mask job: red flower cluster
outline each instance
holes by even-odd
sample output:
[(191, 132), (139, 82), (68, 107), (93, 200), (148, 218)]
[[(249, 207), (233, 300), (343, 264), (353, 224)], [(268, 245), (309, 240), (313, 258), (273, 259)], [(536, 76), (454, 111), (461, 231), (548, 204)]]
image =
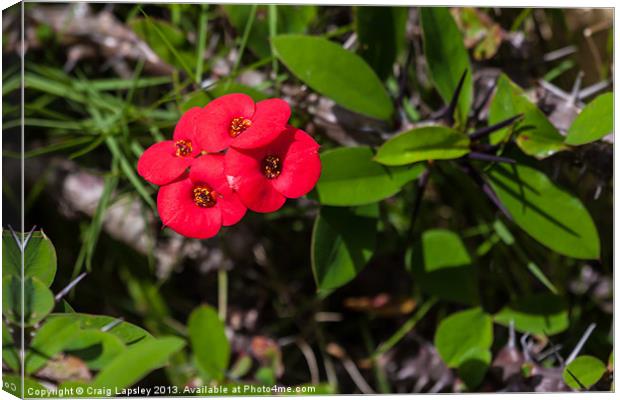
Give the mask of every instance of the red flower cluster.
[(234, 225), (242, 219), (247, 209), (259, 212), (272, 212), (278, 210), (288, 198), (296, 198), (305, 195), (314, 187), (320, 175), (321, 167), (318, 151), (319, 146), (306, 132), (287, 125), (291, 112), (287, 103), (279, 99), (269, 99), (255, 103), (249, 96), (242, 94), (229, 94), (216, 99), (203, 108), (195, 107), (187, 111), (178, 122), (173, 133), (173, 140), (156, 143), (144, 152), (138, 162), (138, 173), (149, 182), (161, 186), (157, 199), (158, 211), (164, 225), (185, 236), (203, 239), (215, 236), (222, 226)]

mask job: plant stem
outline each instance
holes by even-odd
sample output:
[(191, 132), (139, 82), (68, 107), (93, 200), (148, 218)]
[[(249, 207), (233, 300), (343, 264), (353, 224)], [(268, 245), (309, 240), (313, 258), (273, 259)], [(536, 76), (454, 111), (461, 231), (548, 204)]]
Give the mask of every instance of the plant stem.
[(228, 287), (228, 278), (226, 269), (222, 268), (218, 270), (218, 314), (220, 319), (225, 322), (226, 321), (227, 309)]
[(204, 52), (206, 44), (206, 40), (208, 23), (207, 13), (208, 9), (208, 4), (201, 4), (201, 12), (199, 20), (199, 27), (198, 47), (196, 57), (196, 73), (195, 80), (196, 84), (200, 84), (202, 79), (203, 68), (204, 62)]
[(380, 345), (372, 356), (373, 357), (377, 357), (391, 349), (395, 345), (408, 333), (412, 330), (415, 326), (426, 314), (437, 301), (435, 298), (431, 298), (421, 305), (415, 313), (386, 341)]

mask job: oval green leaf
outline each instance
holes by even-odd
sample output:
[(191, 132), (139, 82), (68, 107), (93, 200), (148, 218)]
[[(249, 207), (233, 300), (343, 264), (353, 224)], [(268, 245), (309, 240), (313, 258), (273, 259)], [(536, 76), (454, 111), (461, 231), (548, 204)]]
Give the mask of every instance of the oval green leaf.
[(115, 388), (119, 389), (128, 387), (137, 382), (153, 370), (163, 367), (171, 356), (182, 348), (185, 344), (182, 339), (175, 337), (164, 337), (160, 338), (144, 340), (128, 349), (116, 357), (97, 375), (92, 384), (94, 388)]
[[(24, 311), (23, 316), (25, 326), (32, 326), (47, 316), (52, 310), (54, 306), (54, 297), (52, 293), (45, 284), (35, 277), (26, 277), (24, 283)], [(2, 303), (4, 316), (11, 322), (17, 325), (21, 324), (22, 313), (21, 282), (19, 277), (8, 275), (10, 276), (3, 276), (3, 291), (2, 295), (3, 299)]]
[(338, 148), (321, 153), (322, 169), (321, 176), (316, 187), (317, 198), (323, 205), (340, 206), (354, 206), (374, 203), (394, 195), (400, 191), (403, 185), (418, 178), (424, 170), (424, 165), (416, 165), (409, 167), (387, 167), (372, 160), (374, 155), (370, 147), (356, 147), (352, 148)]
[(365, 266), (372, 256), (376, 245), (377, 231), (377, 219), (379, 211), (377, 204), (373, 204), (355, 209), (323, 207), (316, 219), (312, 235), (311, 252), (312, 269), (317, 286), (320, 291), (336, 289), (353, 279)]
[(65, 319), (68, 321), (79, 321), (81, 329), (95, 329), (102, 330), (116, 336), (127, 346), (131, 346), (141, 342), (141, 341), (153, 338), (151, 334), (142, 328), (130, 323), (109, 316), (79, 313), (72, 313), (68, 314), (51, 314), (48, 319)]
[(406, 25), (409, 9), (405, 7), (379, 7), (357, 6), (354, 10), (354, 20), (355, 28), (359, 42), (359, 53), (373, 69), (381, 79), (385, 80), (393, 71), (393, 66), (398, 54), (404, 49), (406, 40)]
[(584, 108), (572, 123), (567, 133), (566, 139), (566, 143), (572, 145), (580, 145), (592, 142), (600, 139), (609, 134), (613, 131), (613, 120), (614, 116), (613, 109), (613, 93), (606, 93), (597, 97)]
[(565, 368), (562, 375), (564, 382), (571, 388), (579, 390), (588, 389), (599, 381), (605, 372), (606, 368), (603, 362), (592, 356), (584, 355), (576, 358), (570, 363)]
[(60, 352), (74, 339), (79, 329), (79, 322), (66, 319), (56, 318), (58, 319), (48, 320), (41, 328), (37, 330), (36, 334), (29, 346), (25, 358), (25, 370), (26, 374), (32, 374), (44, 366), (47, 361)]
[(424, 292), (444, 300), (457, 302), (465, 304), (477, 304), (479, 300), (477, 272), (463, 243), (457, 234), (448, 230), (440, 229), (426, 230), (422, 235), (421, 240), (416, 242), (412, 251), (412, 273), (415, 281)]
[(383, 144), (378, 150), (375, 160), (382, 164), (392, 166), (400, 166), (426, 160), (453, 159), (458, 158), (468, 153), (470, 141), (467, 136), (453, 129), (441, 126), (427, 126), (425, 127), (417, 128), (398, 134)]
[(552, 294), (535, 294), (519, 298), (511, 304), (503, 308), (494, 317), (496, 322), (503, 325), (509, 326), (512, 321), (516, 330), (529, 333), (536, 334), (553, 335), (561, 332), (567, 329), (569, 325), (568, 309), (566, 303), (563, 298)]
[(85, 362), (91, 370), (99, 370), (106, 366), (109, 362), (125, 350), (125, 346), (120, 338), (110, 333), (92, 329), (80, 330), (64, 348), (64, 352), (79, 358)]
[(191, 313), (188, 322), (188, 329), (190, 341), (196, 362), (200, 370), (207, 375), (207, 379), (223, 380), (230, 360), (231, 350), (225, 331), (225, 326), (219, 318), (217, 313), (212, 307), (206, 306), (200, 306)]
[(492, 318), (479, 308), (474, 308), (452, 314), (441, 321), (437, 328), (434, 339), (434, 343), (441, 357), (448, 366), (452, 368), (457, 368), (469, 359), (473, 358), (478, 359), (481, 351), (490, 349), (493, 339)]
[[(49, 238), (41, 231), (35, 231), (30, 236), (24, 252), (24, 275), (28, 277), (36, 277), (47, 286), (51, 286), (55, 276), (57, 267), (57, 259), (55, 249)], [(9, 275), (20, 276), (21, 266), (21, 253), (18, 245), (9, 231), (4, 230), (2, 236), (3, 268), (3, 276)], [(16, 235), (21, 238), (21, 233)]]
[(281, 35), (273, 38), (272, 42), (276, 55), (294, 75), (314, 90), (332, 99), (339, 105), (352, 111), (382, 120), (390, 120), (394, 111), (392, 102), (385, 88), (371, 67), (359, 56), (324, 38), (302, 35)]
[(446, 104), (450, 102), (456, 90), (462, 74), (468, 71), (460, 94), (456, 112), (456, 119), (462, 126), (467, 118), (472, 101), (473, 91), (472, 70), (468, 54), (463, 42), (462, 36), (448, 8), (442, 7), (420, 7), (420, 20), (423, 32), (424, 51), (431, 76), (436, 88)]
[(517, 145), (527, 154), (542, 158), (547, 157), (561, 150), (565, 149), (564, 138), (536, 105), (530, 102), (523, 90), (509, 79), (506, 75), (502, 74), (498, 80), (496, 92), (489, 108), (489, 125), (495, 124), (522, 113), (524, 117), (511, 127), (502, 129), (491, 134), (491, 143), (496, 144), (506, 139), (514, 129), (517, 135), (516, 139)]
[(578, 198), (554, 185), (545, 174), (525, 165), (508, 165), (504, 164), (495, 166), (487, 175), (494, 190), (510, 213), (515, 223), (537, 241), (560, 254), (581, 259), (598, 259), (600, 251), (600, 246), (598, 232), (590, 215), (585, 207)]

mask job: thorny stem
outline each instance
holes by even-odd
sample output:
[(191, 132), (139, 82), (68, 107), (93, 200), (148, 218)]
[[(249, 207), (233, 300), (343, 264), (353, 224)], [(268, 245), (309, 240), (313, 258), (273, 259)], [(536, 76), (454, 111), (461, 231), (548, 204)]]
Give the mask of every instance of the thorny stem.
[(224, 268), (220, 268), (218, 271), (218, 315), (221, 321), (226, 322), (227, 309), (228, 287), (228, 281), (227, 270)]
[(511, 125), (519, 119), (523, 117), (523, 114), (519, 114), (514, 116), (496, 124), (480, 129), (474, 132), (469, 135), (470, 140), (474, 141), (475, 140), (479, 140), (487, 136), (491, 133)]

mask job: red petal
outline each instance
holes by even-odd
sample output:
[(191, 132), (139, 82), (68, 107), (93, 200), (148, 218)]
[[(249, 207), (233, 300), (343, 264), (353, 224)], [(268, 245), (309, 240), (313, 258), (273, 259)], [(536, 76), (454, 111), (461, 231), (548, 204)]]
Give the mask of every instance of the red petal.
[(272, 212), (277, 210), (282, 207), (286, 199), (284, 196), (274, 189), (269, 180), (263, 176), (260, 170), (262, 158), (257, 158), (250, 152), (245, 152), (230, 148), (225, 155), (225, 170), (228, 182), (246, 207), (256, 212)]
[(245, 214), (246, 208), (236, 194), (230, 188), (224, 174), (224, 156), (219, 154), (210, 154), (202, 156), (195, 161), (190, 171), (190, 179), (195, 183), (205, 183), (218, 193), (217, 204), (215, 205), (221, 209), (223, 225), (228, 226), (233, 225), (240, 221)]
[(193, 157), (182, 157), (176, 156), (176, 148), (173, 141), (163, 141), (155, 144), (146, 149), (138, 161), (137, 168), (139, 174), (146, 180), (157, 185), (165, 185), (179, 178), (192, 163)]
[(255, 148), (263, 146), (274, 140), (285, 128), (291, 114), (291, 111), (288, 103), (280, 99), (275, 98), (261, 101), (256, 104), (256, 111), (251, 119), (253, 124), (231, 142), (231, 146), (238, 148), (247, 149)]
[(160, 217), (164, 225), (172, 229), (176, 232), (184, 236), (192, 238), (203, 239), (209, 238), (215, 236), (221, 228), (222, 222), (222, 215), (219, 207), (206, 208), (197, 206), (194, 202), (192, 196), (193, 182), (188, 178), (164, 186), (160, 188), (157, 199), (157, 205)]
[(196, 140), (196, 134), (198, 125), (204, 113), (204, 109), (197, 107), (193, 107), (184, 113), (176, 124), (173, 136), (174, 141), (185, 140), (191, 142), (192, 146), (192, 152), (190, 155), (194, 157), (198, 155), (202, 149), (200, 147)]
[(312, 137), (302, 130), (294, 128), (289, 128), (286, 132), (282, 134), (282, 139), (278, 138), (274, 144), (276, 151), (276, 155), (282, 158), (282, 170), (280, 175), (276, 178), (272, 180), (273, 187), (285, 196), (289, 198), (296, 198), (304, 195), (311, 191), (319, 179), (321, 171), (321, 164), (318, 152), (319, 145)]
[(201, 149), (210, 152), (218, 152), (227, 148), (230, 144), (233, 138), (230, 136), (229, 131), (231, 122), (234, 118), (241, 117), (250, 119), (255, 111), (255, 106), (254, 102), (250, 96), (243, 94), (230, 94), (215, 99), (205, 106), (204, 111), (197, 120), (197, 124), (196, 139)]

